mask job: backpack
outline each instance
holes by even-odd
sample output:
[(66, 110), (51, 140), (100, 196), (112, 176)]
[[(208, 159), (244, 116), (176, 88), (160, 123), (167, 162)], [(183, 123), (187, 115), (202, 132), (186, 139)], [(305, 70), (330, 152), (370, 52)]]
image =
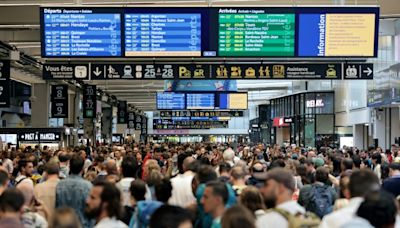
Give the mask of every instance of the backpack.
[(328, 190), (329, 186), (313, 185), (311, 191), (310, 190), (311, 195), (309, 204), (307, 205), (306, 206), (306, 210), (314, 213), (321, 218), (326, 215), (332, 212), (333, 210), (333, 197), (331, 193), (332, 192)]
[(158, 201), (139, 201), (136, 208), (135, 212), (132, 216), (129, 226), (131, 228), (147, 228), (150, 222), (150, 219), (155, 210), (157, 210), (161, 205), (162, 207), (163, 203)]
[(308, 211), (304, 214), (300, 214), (294, 215), (282, 209), (277, 208), (273, 208), (266, 211), (273, 211), (278, 213), (285, 218), (288, 222), (288, 228), (318, 228), (320, 224), (321, 221), (319, 217), (313, 213)]

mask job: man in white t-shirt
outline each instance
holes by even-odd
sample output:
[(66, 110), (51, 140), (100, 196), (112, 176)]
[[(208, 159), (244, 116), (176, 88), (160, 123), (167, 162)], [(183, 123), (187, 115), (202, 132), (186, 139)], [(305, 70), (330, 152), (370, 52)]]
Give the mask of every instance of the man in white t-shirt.
[(194, 158), (186, 153), (178, 155), (178, 168), (180, 172), (177, 176), (171, 179), (172, 189), (172, 195), (169, 200), (169, 204), (179, 206), (184, 208), (196, 202), (196, 199), (192, 191), (192, 181), (195, 173), (190, 170), (190, 165), (194, 162)]

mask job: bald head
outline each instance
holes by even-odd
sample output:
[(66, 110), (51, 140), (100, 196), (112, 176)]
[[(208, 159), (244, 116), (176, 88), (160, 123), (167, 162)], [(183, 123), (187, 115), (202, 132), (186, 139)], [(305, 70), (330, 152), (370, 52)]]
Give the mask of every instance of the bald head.
[(192, 156), (188, 156), (190, 157), (185, 158), (183, 162), (183, 168), (184, 172), (188, 171), (189, 169), (190, 164), (194, 162), (195, 160)]

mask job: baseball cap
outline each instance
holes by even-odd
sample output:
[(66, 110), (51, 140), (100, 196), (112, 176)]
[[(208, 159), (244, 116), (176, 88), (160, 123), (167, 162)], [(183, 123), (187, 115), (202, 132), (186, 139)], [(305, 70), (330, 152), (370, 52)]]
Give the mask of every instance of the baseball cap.
[(267, 181), (272, 179), (279, 183), (283, 184), (286, 188), (292, 191), (295, 191), (295, 182), (292, 174), (287, 170), (283, 168), (274, 168), (271, 170), (267, 172), (259, 173), (254, 173), (253, 175), (256, 179), (261, 180)]

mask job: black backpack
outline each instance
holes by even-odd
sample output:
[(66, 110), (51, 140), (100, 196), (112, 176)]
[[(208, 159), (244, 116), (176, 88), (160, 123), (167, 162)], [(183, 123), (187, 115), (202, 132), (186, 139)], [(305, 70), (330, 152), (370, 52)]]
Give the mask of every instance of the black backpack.
[(306, 206), (306, 210), (314, 213), (321, 218), (326, 215), (332, 212), (333, 211), (333, 207), (334, 199), (329, 188), (330, 187), (326, 185), (322, 185), (314, 184), (310, 192), (311, 196), (310, 197), (310, 202)]

